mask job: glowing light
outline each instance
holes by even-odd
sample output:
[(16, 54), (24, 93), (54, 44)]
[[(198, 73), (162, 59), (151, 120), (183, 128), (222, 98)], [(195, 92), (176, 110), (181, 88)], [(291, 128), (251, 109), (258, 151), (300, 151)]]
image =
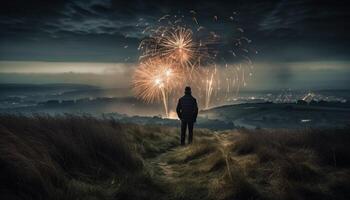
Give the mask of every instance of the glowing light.
[[(137, 97), (147, 102), (163, 102), (165, 113), (169, 116), (168, 108), (169, 102), (169, 98), (172, 94), (177, 97), (182, 93), (185, 85), (191, 85), (194, 91), (199, 95), (200, 99), (204, 99), (201, 103), (206, 108), (213, 104), (216, 104), (238, 95), (240, 88), (246, 86), (247, 79), (252, 77), (252, 67), (245, 67), (253, 65), (248, 53), (257, 51), (249, 47), (251, 40), (244, 36), (244, 30), (236, 26), (228, 27), (238, 36), (235, 38), (230, 38), (233, 42), (228, 45), (231, 49), (223, 53), (222, 43), (228, 40), (222, 31), (227, 29), (213, 29), (202, 26), (196, 16), (198, 12), (190, 11), (191, 16), (189, 20), (182, 15), (180, 16), (165, 15), (158, 20), (158, 24), (148, 27), (141, 32), (147, 36), (141, 42), (138, 48), (140, 51), (140, 65), (136, 70), (133, 79), (133, 89)], [(222, 63), (221, 61), (227, 59), (223, 56), (231, 55), (235, 64)], [(214, 22), (224, 26), (226, 22), (222, 22), (224, 18), (214, 16)], [(231, 15), (229, 22), (234, 23), (233, 17)]]
[(180, 76), (176, 75), (176, 71), (171, 69), (170, 65), (164, 64), (162, 60), (157, 59), (153, 59), (141, 63), (140, 65), (135, 71), (133, 78), (133, 90), (136, 96), (141, 99), (149, 103), (158, 101), (162, 101), (163, 103), (166, 116), (168, 116), (168, 99), (169, 95), (180, 81)]
[(155, 79), (155, 84), (158, 85), (160, 85), (162, 80), (158, 78)]
[(165, 73), (167, 77), (171, 76), (172, 72), (171, 69), (167, 69)]

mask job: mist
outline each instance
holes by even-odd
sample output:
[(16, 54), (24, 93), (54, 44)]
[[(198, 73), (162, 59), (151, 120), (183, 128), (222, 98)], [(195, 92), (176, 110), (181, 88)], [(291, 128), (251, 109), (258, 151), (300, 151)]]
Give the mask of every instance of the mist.
[[(131, 88), (132, 75), (137, 63), (96, 63), (74, 62), (30, 62), (0, 61), (0, 83), (42, 84), (61, 83), (86, 84), (107, 88)], [(350, 81), (348, 74), (350, 74), (349, 61), (318, 61), (320, 62), (311, 61), (309, 62), (262, 62), (254, 63), (253, 74), (247, 81), (247, 86), (241, 90), (271, 90), (287, 88), (296, 89), (349, 89)]]

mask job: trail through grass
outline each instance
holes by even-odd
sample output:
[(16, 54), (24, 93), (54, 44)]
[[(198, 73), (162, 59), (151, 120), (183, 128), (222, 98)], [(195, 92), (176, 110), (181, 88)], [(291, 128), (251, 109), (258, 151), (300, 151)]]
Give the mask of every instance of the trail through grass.
[[(193, 144), (185, 146), (180, 146), (169, 148), (164, 152), (153, 158), (146, 160), (150, 165), (154, 172), (154, 176), (158, 177), (154, 180), (158, 180), (160, 184), (166, 186), (167, 190), (167, 198), (172, 199), (197, 199), (218, 198), (217, 192), (216, 190), (220, 188), (225, 178), (229, 177), (232, 182), (233, 178), (232, 171), (232, 166), (234, 159), (230, 152), (230, 148), (233, 144), (234, 141), (227, 135), (214, 132), (214, 134), (203, 131), (198, 131), (197, 136)], [(226, 198), (227, 194), (223, 193), (221, 198)]]
[(0, 199), (106, 199), (110, 200), (141, 199), (199, 200), (264, 199), (350, 199), (350, 139), (349, 128), (341, 129), (305, 130), (248, 130), (244, 129), (215, 132), (202, 129), (195, 129), (193, 145), (180, 146), (179, 129), (161, 126), (126, 124), (121, 124), (111, 119), (97, 119), (87, 116), (75, 116), (71, 115), (55, 116), (40, 115), (34, 116), (0, 115), (0, 168), (1, 190)]
[[(270, 131), (250, 131), (242, 129), (224, 132), (211, 132), (203, 130), (197, 130), (194, 143), (185, 147), (175, 146), (148, 160), (159, 184), (164, 186), (166, 195), (165, 199), (285, 199), (303, 199), (307, 198), (326, 199), (347, 199), (349, 195), (348, 191), (350, 183), (341, 176), (349, 177), (348, 158), (344, 153), (349, 151), (339, 139), (335, 139), (333, 133), (297, 131), (292, 133), (282, 130), (278, 132)], [(347, 131), (338, 131), (338, 137), (348, 138)], [(336, 166), (335, 151), (342, 163), (343, 167)]]

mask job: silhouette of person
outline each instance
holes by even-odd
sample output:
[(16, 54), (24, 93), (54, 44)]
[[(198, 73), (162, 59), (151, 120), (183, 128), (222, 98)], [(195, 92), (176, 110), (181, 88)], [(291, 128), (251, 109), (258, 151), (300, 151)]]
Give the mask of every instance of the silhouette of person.
[(192, 144), (193, 134), (193, 127), (197, 117), (198, 113), (198, 108), (196, 99), (191, 95), (191, 88), (187, 86), (185, 89), (185, 95), (178, 100), (177, 109), (176, 107), (177, 114), (178, 116), (181, 121), (181, 145), (185, 145), (186, 132), (187, 126), (188, 128), (188, 133), (189, 131), (188, 138), (188, 144)]

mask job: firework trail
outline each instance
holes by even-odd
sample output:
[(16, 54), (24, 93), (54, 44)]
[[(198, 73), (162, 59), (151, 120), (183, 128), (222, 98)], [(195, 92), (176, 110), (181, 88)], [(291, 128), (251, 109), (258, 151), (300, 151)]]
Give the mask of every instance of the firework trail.
[(213, 72), (210, 72), (210, 70), (208, 70), (206, 84), (206, 91), (205, 89), (206, 93), (205, 104), (205, 108), (208, 108), (210, 106), (210, 102), (212, 95), (212, 94), (214, 87), (215, 81), (214, 77), (216, 76), (217, 71), (216, 67), (215, 67)]
[[(169, 100), (172, 95), (177, 96), (181, 94), (183, 89), (186, 85), (191, 85), (195, 92), (204, 99), (203, 104), (205, 108), (228, 101), (233, 96), (237, 96), (241, 87), (246, 87), (246, 75), (252, 76), (252, 66), (252, 62), (250, 58), (250, 52), (258, 52), (250, 48), (251, 40), (243, 35), (245, 31), (236, 25), (233, 17), (214, 16), (211, 20), (217, 25), (206, 27), (201, 24), (196, 11), (191, 10), (188, 16), (180, 15), (165, 15), (158, 20), (157, 23), (146, 27), (142, 32), (145, 36), (138, 48), (141, 54), (139, 59), (140, 63), (133, 77), (133, 89), (137, 97), (147, 102), (162, 102), (167, 116), (169, 112)], [(232, 32), (228, 34), (224, 30), (231, 26)]]
[(141, 63), (139, 67), (135, 71), (133, 76), (133, 80), (132, 87), (133, 85), (133, 90), (137, 97), (143, 100), (148, 103), (160, 101), (163, 103), (164, 109), (167, 117), (169, 113), (168, 110), (168, 101), (170, 93), (175, 89), (181, 78), (177, 73), (176, 69), (174, 69), (170, 63), (163, 62), (162, 60), (157, 60), (153, 59)]

